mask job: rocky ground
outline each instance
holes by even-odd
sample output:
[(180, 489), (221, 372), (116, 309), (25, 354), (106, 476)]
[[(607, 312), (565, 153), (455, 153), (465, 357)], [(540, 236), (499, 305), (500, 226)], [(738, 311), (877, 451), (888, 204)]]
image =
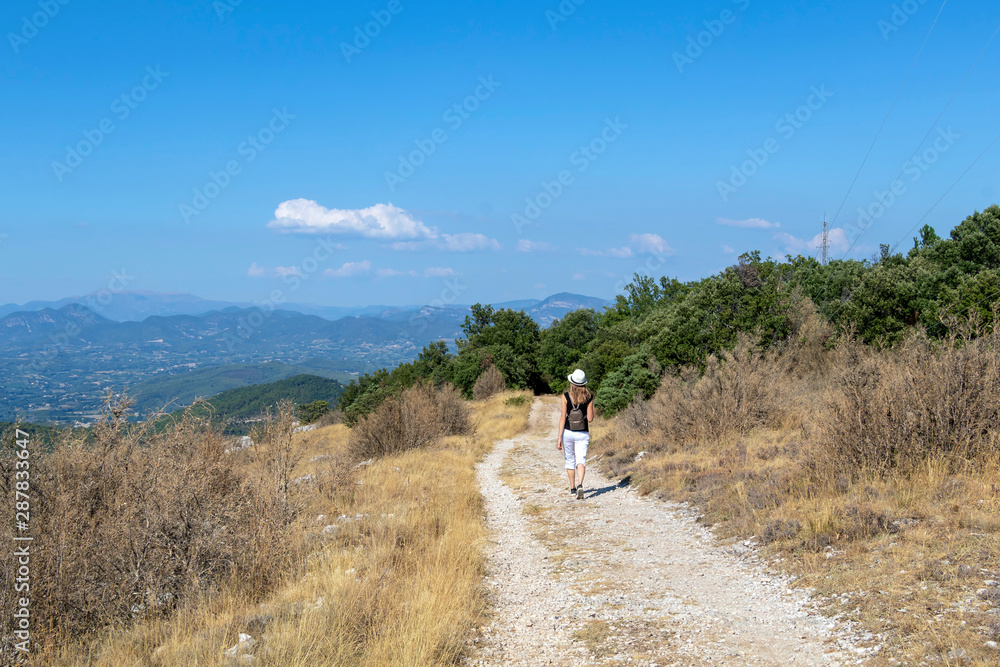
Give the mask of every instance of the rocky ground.
[(516, 439), (498, 442), (478, 470), (493, 541), (490, 546), (488, 582), (495, 600), (492, 621), (479, 630), (469, 665), (657, 665), (860, 665), (869, 650), (859, 645), (859, 635), (821, 615), (810, 602), (806, 591), (790, 589), (788, 581), (764, 568), (748, 544), (723, 545), (694, 520), (694, 513), (680, 506), (640, 496), (631, 488), (603, 478), (594, 465), (588, 467), (584, 501), (570, 495), (562, 458), (555, 446), (558, 402), (536, 398), (529, 431)]

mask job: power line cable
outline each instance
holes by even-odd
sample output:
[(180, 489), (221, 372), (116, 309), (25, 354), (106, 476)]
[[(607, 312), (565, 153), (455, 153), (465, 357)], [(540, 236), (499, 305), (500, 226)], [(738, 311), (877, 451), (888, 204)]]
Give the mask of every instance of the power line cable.
[(831, 227), (835, 224), (847, 201), (882, 132), (898, 101), (929, 39), (948, 0), (944, 0), (921, 46), (906, 75), (867, 152), (852, 181), (838, 209), (831, 222)]
[[(898, 175), (890, 182), (890, 186), (883, 195), (876, 208), (876, 212), (880, 211), (886, 198), (892, 190), (892, 186), (899, 180), (939, 122), (949, 107), (996, 36), (1000, 31), (1000, 24), (996, 29), (962, 79), (941, 111), (917, 146), (914, 152), (904, 164)], [(843, 257), (847, 257), (871, 223), (865, 225), (855, 238)]]
[(916, 229), (957, 185), (980, 160), (1000, 139), (1000, 133), (994, 139), (976, 158), (973, 162), (956, 180), (919, 220), (903, 236), (892, 248), (890, 252), (894, 253), (902, 242)]
[[(947, 189), (944, 193), (903, 237), (892, 247), (891, 252), (894, 253), (901, 243), (917, 228), (972, 169), (1000, 139), (1000, 133), (990, 143), (960, 175)], [(836, 316), (846, 303), (846, 301), (842, 301), (835, 311), (830, 315), (827, 321), (831, 321)], [(863, 285), (867, 275), (862, 278), (861, 284)], [(994, 295), (1000, 295), (999, 291)], [(965, 312), (963, 310), (959, 315)]]

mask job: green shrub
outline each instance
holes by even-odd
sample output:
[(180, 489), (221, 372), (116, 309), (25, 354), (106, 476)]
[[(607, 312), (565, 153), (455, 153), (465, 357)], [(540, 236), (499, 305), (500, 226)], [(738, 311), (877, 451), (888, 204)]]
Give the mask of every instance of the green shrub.
[(328, 401), (319, 400), (297, 406), (296, 414), (300, 422), (304, 424), (310, 424), (318, 421), (330, 410)]
[(621, 366), (604, 377), (600, 385), (593, 405), (605, 415), (612, 415), (625, 408), (636, 396), (646, 400), (655, 392), (659, 382), (659, 375), (648, 368), (650, 357), (647, 351), (643, 350), (625, 358)]

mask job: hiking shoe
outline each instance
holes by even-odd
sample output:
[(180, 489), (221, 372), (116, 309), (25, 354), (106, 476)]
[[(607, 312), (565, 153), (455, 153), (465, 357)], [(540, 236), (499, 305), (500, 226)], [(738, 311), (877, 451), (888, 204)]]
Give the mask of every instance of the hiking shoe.
[(571, 494), (575, 494), (577, 491), (577, 487), (571, 487), (570, 492)]
[(582, 486), (582, 485), (577, 487), (576, 492), (576, 496), (578, 500), (580, 500), (584, 499), (584, 490)]

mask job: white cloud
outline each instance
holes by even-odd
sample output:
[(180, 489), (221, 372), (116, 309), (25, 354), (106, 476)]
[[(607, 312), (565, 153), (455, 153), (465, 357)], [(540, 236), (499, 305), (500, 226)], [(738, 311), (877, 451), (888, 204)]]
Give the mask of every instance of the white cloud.
[(584, 280), (586, 276), (582, 273), (577, 273), (573, 275), (572, 279), (575, 280)]
[(330, 277), (350, 277), (360, 275), (371, 271), (371, 262), (367, 260), (359, 262), (349, 262), (345, 263), (338, 269), (326, 269), (322, 275)]
[(576, 248), (582, 256), (602, 256), (618, 258), (629, 258), (636, 254), (671, 255), (676, 253), (663, 238), (656, 234), (648, 233), (641, 234), (631, 234), (629, 238), (631, 244), (617, 248), (613, 247), (603, 250), (593, 250), (586, 248)]
[(548, 251), (553, 250), (553, 248), (549, 243), (543, 242), (536, 242), (525, 239), (518, 240), (517, 248), (519, 252), (525, 252)]
[(630, 240), (637, 253), (643, 254), (664, 255), (671, 255), (675, 252), (663, 238), (656, 234), (648, 233), (642, 234), (631, 234)]
[(393, 243), (392, 248), (396, 250), (410, 250), (414, 251), (432, 248), (454, 252), (463, 252), (481, 250), (498, 250), (502, 248), (501, 244), (496, 240), (477, 233), (460, 233), (454, 235), (444, 234), (434, 239), (426, 241), (402, 241)]
[(436, 267), (426, 268), (423, 274), (426, 277), (446, 277), (455, 275), (456, 272), (452, 268)]
[(626, 246), (619, 248), (610, 248), (603, 251), (587, 249), (588, 248), (577, 248), (577, 251), (584, 256), (607, 256), (619, 258), (627, 258), (632, 256), (632, 251), (630, 247)]
[(445, 234), (441, 234), (441, 240), (436, 245), (442, 250), (462, 252), (474, 250), (497, 250), (501, 249), (501, 244), (496, 240), (479, 233), (460, 233), (455, 235)]
[[(783, 244), (785, 252), (789, 254), (800, 254), (805, 251), (822, 252), (822, 233), (818, 234), (810, 240), (801, 239), (787, 233), (781, 232), (774, 235), (774, 239)], [(829, 251), (833, 253), (846, 253), (851, 244), (846, 232), (843, 228), (834, 228), (829, 230), (828, 235)]]
[(543, 283), (536, 283), (534, 286), (535, 289), (543, 289), (547, 286)]
[(255, 261), (248, 269), (247, 276), (252, 277), (261, 277), (266, 276), (267, 272), (266, 268), (258, 266)]
[(437, 228), (426, 225), (409, 212), (390, 203), (378, 204), (362, 209), (329, 209), (314, 201), (300, 198), (282, 202), (275, 211), (275, 218), (266, 225), (281, 232), (306, 234), (339, 233), (393, 242), (392, 248), (400, 250), (416, 250), (430, 248), (456, 252), (464, 252), (478, 250), (498, 250), (502, 248), (498, 241), (477, 233), (461, 233), (455, 234), (439, 233)]
[(734, 220), (723, 218), (717, 218), (717, 224), (735, 227), (753, 229), (766, 229), (779, 228), (781, 223), (773, 222), (758, 218), (752, 218), (744, 220)]
[(731, 247), (727, 245), (723, 245), (722, 250), (724, 254), (735, 254), (736, 250)]
[(300, 269), (296, 266), (285, 267), (279, 266), (274, 269), (274, 275), (281, 277), (291, 275), (300, 276)]
[(378, 269), (376, 274), (380, 277), (397, 277), (401, 276), (422, 277), (447, 277), (457, 275), (453, 269), (444, 267), (431, 267), (420, 271), (414, 270), (402, 271), (391, 269)]
[[(851, 242), (846, 231), (842, 228), (834, 228), (829, 230), (828, 235), (829, 250), (840, 253), (847, 253), (851, 246)], [(819, 240), (816, 247), (820, 247), (821, 242), (821, 235), (819, 235)]]
[(268, 223), (267, 227), (290, 233), (347, 233), (369, 238), (390, 240), (432, 238), (436, 236), (436, 231), (415, 218), (407, 212), (391, 204), (378, 204), (362, 209), (329, 209), (314, 201), (300, 198), (281, 202), (275, 212), (275, 219)]

